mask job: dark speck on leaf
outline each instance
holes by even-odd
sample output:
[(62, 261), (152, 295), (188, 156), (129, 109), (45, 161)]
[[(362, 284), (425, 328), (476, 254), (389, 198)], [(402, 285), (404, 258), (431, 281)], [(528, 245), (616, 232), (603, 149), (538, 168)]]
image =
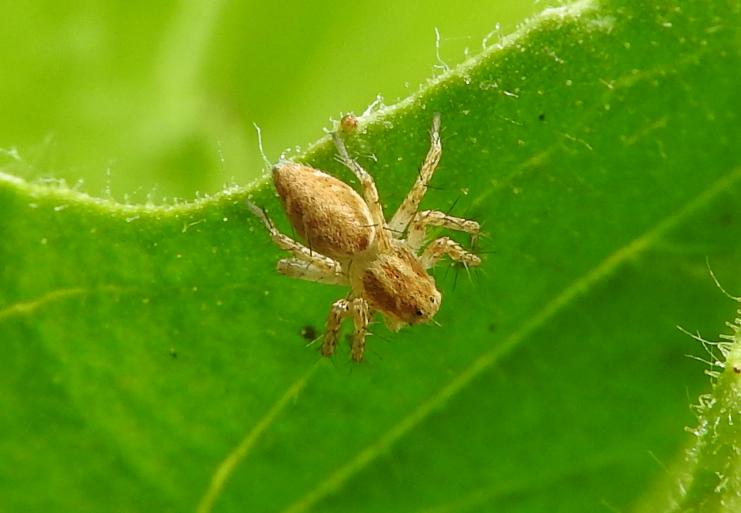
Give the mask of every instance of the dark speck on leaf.
[(544, 121), (545, 119), (545, 115), (544, 113), (540, 113), (538, 117), (538, 118), (540, 121)]
[(310, 325), (305, 325), (307, 326), (302, 327), (300, 331), (300, 335), (305, 339), (311, 341), (317, 338), (317, 329)]
[(734, 220), (733, 212), (729, 211), (725, 211), (720, 217), (720, 224), (727, 226), (728, 225), (732, 225)]
[(169, 353), (170, 357), (174, 359), (176, 359), (178, 355), (177, 351), (173, 348), (170, 348)]

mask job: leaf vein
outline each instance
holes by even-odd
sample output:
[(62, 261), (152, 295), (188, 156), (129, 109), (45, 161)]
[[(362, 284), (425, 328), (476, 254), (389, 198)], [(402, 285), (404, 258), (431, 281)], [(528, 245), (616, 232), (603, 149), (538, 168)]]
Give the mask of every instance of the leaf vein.
[(18, 301), (5, 307), (0, 310), (0, 322), (10, 318), (33, 314), (38, 309), (50, 303), (72, 297), (84, 295), (90, 292), (89, 289), (78, 287), (62, 288), (50, 291), (34, 299), (26, 301)]
[(245, 435), (239, 443), (216, 468), (209, 482), (208, 488), (200, 500), (196, 510), (197, 513), (210, 513), (216, 501), (221, 494), (227, 482), (239, 464), (243, 462), (263, 433), (269, 429), (279, 415), (290, 401), (297, 397), (320, 364), (321, 359), (290, 385), (286, 391), (275, 402), (250, 430)]

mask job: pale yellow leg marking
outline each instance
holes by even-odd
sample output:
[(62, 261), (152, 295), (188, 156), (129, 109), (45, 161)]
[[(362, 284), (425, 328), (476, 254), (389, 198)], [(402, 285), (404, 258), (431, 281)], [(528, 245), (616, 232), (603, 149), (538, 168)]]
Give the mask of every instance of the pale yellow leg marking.
[(286, 405), (298, 395), (320, 364), (321, 360), (313, 365), (310, 369), (296, 380), (246, 435), (241, 441), (226, 457), (219, 465), (212, 476), (208, 487), (198, 504), (196, 513), (210, 513), (216, 501), (236, 468), (248, 455), (250, 451), (261, 436), (275, 421)]
[(642, 235), (619, 248), (596, 266), (574, 281), (551, 300), (537, 313), (523, 324), (500, 344), (480, 356), (434, 395), (420, 405), (375, 441), (362, 450), (346, 464), (338, 468), (306, 494), (285, 508), (282, 513), (303, 513), (309, 511), (320, 501), (329, 495), (341, 489), (346, 482), (365, 468), (380, 455), (387, 453), (390, 447), (451, 399), (477, 377), (506, 355), (530, 335), (602, 280), (610, 275), (626, 262), (637, 257), (668, 231), (741, 179), (741, 167), (732, 170), (678, 210), (661, 221)]

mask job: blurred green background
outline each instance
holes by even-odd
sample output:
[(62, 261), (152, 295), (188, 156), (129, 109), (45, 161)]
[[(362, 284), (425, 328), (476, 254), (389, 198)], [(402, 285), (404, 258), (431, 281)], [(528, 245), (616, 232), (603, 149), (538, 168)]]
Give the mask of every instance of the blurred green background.
[(66, 2), (36, 0), (28, 2), (4, 2), (0, 32), (0, 168), (26, 177), (63, 179), (90, 194), (134, 202), (163, 201), (173, 197), (189, 199), (200, 193), (213, 193), (231, 181), (244, 185), (263, 170), (253, 122), (263, 129), (265, 150), (272, 161), (283, 152), (316, 140), (344, 112), (360, 113), (380, 94), (387, 105), (416, 91), (419, 85), (439, 72), (436, 50), (436, 27), (440, 35), (439, 57), (450, 66), (479, 51), (488, 33), (491, 45), (528, 16), (546, 7), (544, 2), (446, 0), (432, 4), (386, 0), (351, 2), (290, 0), (282, 2), (184, 0), (155, 2), (89, 1)]

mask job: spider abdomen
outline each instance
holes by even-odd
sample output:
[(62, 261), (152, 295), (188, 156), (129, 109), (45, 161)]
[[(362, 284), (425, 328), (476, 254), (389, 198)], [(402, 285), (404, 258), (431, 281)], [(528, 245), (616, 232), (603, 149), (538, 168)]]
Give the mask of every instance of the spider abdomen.
[(273, 168), (273, 175), (275, 186), (292, 226), (312, 250), (332, 258), (347, 259), (368, 249), (374, 242), (376, 229), (367, 205), (357, 192), (343, 182), (323, 172), (304, 165), (291, 162), (283, 162)]

